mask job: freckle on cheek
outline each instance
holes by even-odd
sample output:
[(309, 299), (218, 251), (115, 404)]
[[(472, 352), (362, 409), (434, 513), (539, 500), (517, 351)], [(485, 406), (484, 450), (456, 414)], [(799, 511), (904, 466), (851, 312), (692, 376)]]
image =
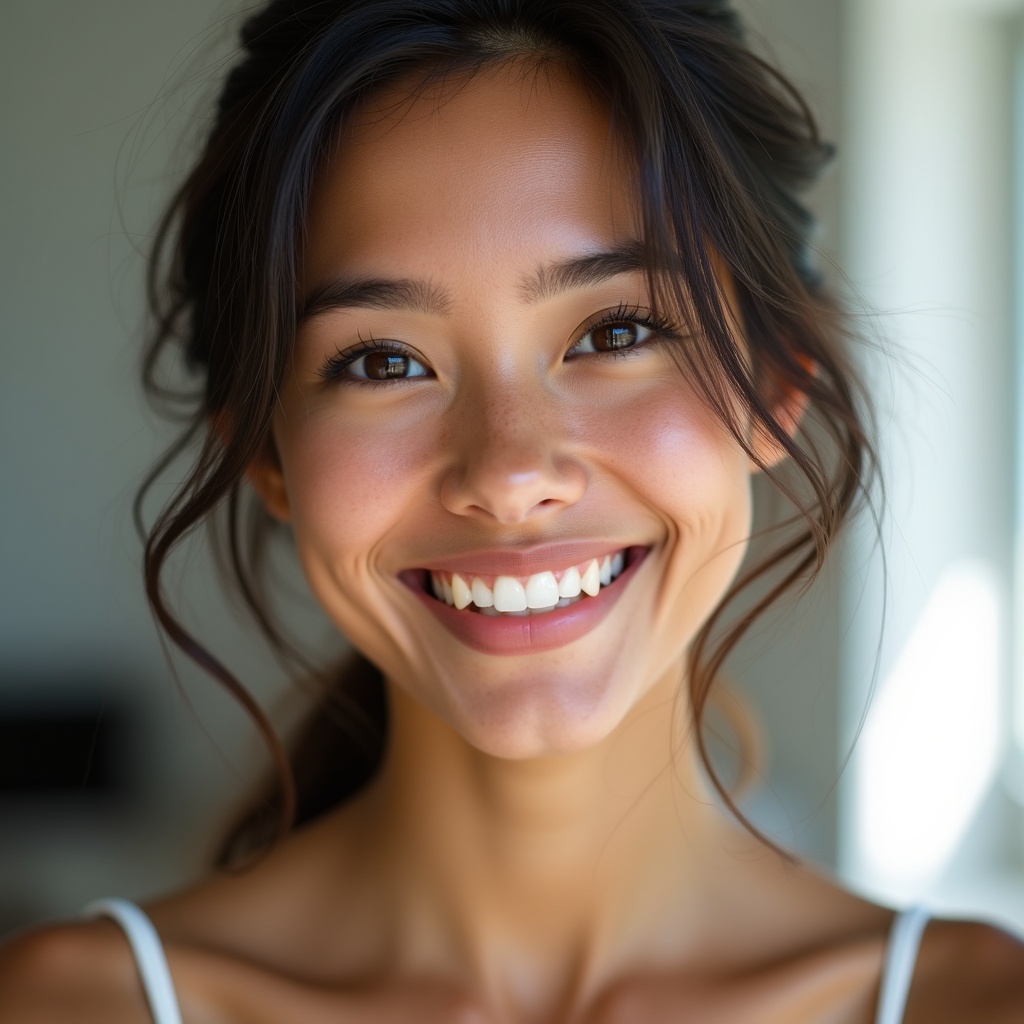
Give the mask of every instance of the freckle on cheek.
[(294, 476), (298, 492), (296, 499), (308, 509), (307, 519), (332, 529), (342, 528), (343, 524), (350, 524), (357, 529), (402, 499), (424, 462), (423, 453), (405, 437), (400, 439), (378, 432), (336, 431), (329, 437), (308, 438), (303, 445)]

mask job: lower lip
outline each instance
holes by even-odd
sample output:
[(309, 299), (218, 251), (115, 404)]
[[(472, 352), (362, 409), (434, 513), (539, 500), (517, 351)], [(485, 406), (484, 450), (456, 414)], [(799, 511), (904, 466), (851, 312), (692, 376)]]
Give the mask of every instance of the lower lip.
[(461, 642), (479, 652), (496, 655), (511, 655), (543, 652), (564, 646), (586, 635), (609, 614), (647, 554), (648, 548), (635, 547), (627, 551), (627, 567), (610, 585), (603, 586), (596, 597), (584, 596), (574, 604), (547, 612), (528, 616), (489, 616), (474, 612), (458, 610), (435, 598), (417, 584), (409, 584), (430, 612)]

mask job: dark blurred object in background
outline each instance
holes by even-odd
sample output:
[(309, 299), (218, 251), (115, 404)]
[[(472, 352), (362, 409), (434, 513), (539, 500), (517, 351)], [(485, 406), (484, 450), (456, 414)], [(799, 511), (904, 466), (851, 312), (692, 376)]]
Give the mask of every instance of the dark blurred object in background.
[(109, 704), (83, 705), (81, 699), (68, 702), (54, 702), (51, 696), (44, 706), (0, 705), (0, 801), (12, 798), (43, 799), (54, 797), (109, 798), (122, 795), (128, 778), (124, 770), (124, 715), (122, 709), (112, 709)]

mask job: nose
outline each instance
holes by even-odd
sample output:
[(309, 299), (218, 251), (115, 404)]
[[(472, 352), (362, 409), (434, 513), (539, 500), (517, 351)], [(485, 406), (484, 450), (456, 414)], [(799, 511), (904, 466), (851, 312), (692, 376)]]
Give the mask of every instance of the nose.
[(588, 478), (583, 466), (570, 450), (564, 423), (553, 396), (543, 390), (508, 385), (499, 391), (476, 395), (464, 403), (453, 424), (453, 460), (445, 472), (441, 486), (441, 501), (448, 512), (507, 525), (521, 524), (544, 513), (566, 508), (578, 502), (585, 492)]

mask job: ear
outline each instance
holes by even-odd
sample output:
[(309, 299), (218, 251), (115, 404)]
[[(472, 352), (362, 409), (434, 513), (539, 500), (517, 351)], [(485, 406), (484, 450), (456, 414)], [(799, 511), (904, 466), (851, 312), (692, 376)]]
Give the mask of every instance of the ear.
[[(260, 498), (269, 514), (280, 521), (287, 522), (291, 521), (292, 515), (282, 467), (274, 438), (270, 436), (261, 454), (251, 461), (245, 471), (245, 478)], [(210, 428), (220, 435), (223, 444), (228, 444), (233, 430), (233, 423), (230, 414), (221, 412), (210, 417)]]
[(267, 450), (249, 464), (245, 474), (247, 480), (259, 496), (270, 515), (283, 522), (290, 522), (292, 518), (291, 508), (284, 477), (276, 447), (272, 439), (268, 439)]
[[(791, 385), (785, 385), (777, 396), (773, 410), (773, 416), (790, 439), (794, 437), (800, 425), (808, 403), (808, 394), (803, 390)], [(752, 473), (760, 472), (762, 467), (773, 468), (784, 460), (788, 454), (775, 438), (755, 428), (752, 444), (755, 453), (763, 466), (758, 466), (752, 459), (750, 463)], [(807, 357), (799, 357), (801, 363), (810, 375), (814, 375), (816, 371), (816, 364)]]

